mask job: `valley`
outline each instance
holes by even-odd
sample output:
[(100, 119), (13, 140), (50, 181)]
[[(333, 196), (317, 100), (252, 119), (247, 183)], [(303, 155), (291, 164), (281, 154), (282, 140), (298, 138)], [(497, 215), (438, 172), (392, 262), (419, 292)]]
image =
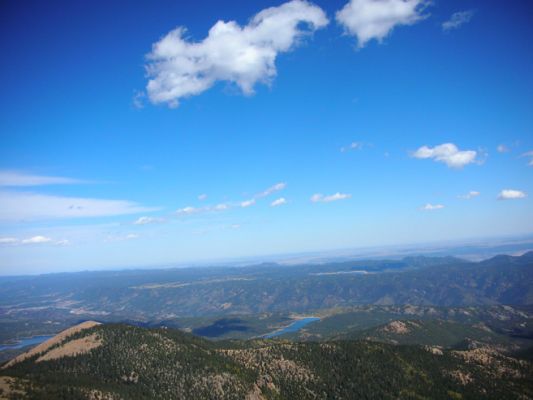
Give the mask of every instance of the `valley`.
[[(106, 398), (143, 399), (172, 392), (197, 398), (240, 398), (255, 399), (300, 398), (337, 398), (344, 393), (378, 393), (388, 399), (402, 393), (401, 397), (464, 398), (496, 398), (498, 393), (506, 393), (507, 398), (530, 398), (531, 366), (528, 361), (533, 341), (533, 251), (519, 256), (497, 256), (477, 263), (450, 257), (407, 257), (400, 260), (358, 260), (322, 264), (286, 266), (273, 264), (246, 266), (143, 271), (91, 272), (24, 277), (0, 278), (7, 284), (0, 286), (0, 336), (3, 342), (13, 343), (23, 338), (55, 334), (85, 321), (96, 320), (98, 325), (55, 338), (49, 352), (45, 341), (24, 357), (30, 346), (0, 350), (0, 361), (4, 362), (5, 378), (12, 381), (9, 399), (20, 389), (29, 399), (52, 395), (56, 398), (85, 398), (91, 393), (99, 393)], [(165, 377), (162, 385), (154, 386), (154, 378), (133, 354), (146, 351), (147, 363)], [(385, 369), (401, 383), (386, 389), (377, 387), (380, 380), (374, 368)], [(183, 365), (185, 376), (179, 378), (168, 365)], [(355, 371), (361, 375), (349, 379), (344, 375)], [(489, 383), (494, 387), (490, 393), (483, 390)], [(212, 382), (199, 388), (194, 382)], [(430, 385), (422, 389), (420, 378)], [(372, 380), (370, 386), (362, 381), (367, 378)], [(13, 363), (17, 356), (25, 361)]]

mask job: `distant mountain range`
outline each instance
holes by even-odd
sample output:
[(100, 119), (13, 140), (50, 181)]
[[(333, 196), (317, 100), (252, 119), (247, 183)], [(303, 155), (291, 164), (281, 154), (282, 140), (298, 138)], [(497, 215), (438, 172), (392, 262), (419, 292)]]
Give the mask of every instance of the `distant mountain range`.
[[(407, 257), (401, 260), (361, 260), (322, 264), (286, 266), (275, 264), (264, 264), (245, 267), (222, 267), (127, 271), (70, 273), (0, 278), (0, 343), (34, 335), (55, 333), (81, 321), (93, 319), (103, 322), (126, 322), (149, 326), (163, 325), (172, 327), (197, 329), (214, 323), (218, 318), (243, 319), (249, 322), (237, 337), (249, 337), (254, 332), (259, 335), (267, 332), (294, 314), (324, 314), (323, 310), (335, 310), (370, 305), (386, 307), (407, 305), (425, 307), (453, 307), (510, 305), (514, 307), (527, 307), (533, 304), (533, 251), (520, 256), (497, 256), (481, 262), (470, 262), (452, 257)], [(398, 316), (380, 321), (386, 324)]]
[(0, 310), (11, 315), (31, 315), (36, 309), (40, 315), (48, 313), (102, 319), (107, 317), (143, 320), (221, 314), (251, 314), (263, 312), (307, 312), (318, 309), (363, 304), (393, 305), (398, 304), (453, 306), (501, 304), (520, 305), (533, 304), (533, 251), (519, 257), (497, 256), (485, 261), (474, 263), (451, 257), (408, 257), (398, 261), (384, 260), (359, 261), (313, 265), (281, 266), (273, 263), (246, 267), (224, 267), (108, 272), (91, 272), (22, 277), (0, 278)]

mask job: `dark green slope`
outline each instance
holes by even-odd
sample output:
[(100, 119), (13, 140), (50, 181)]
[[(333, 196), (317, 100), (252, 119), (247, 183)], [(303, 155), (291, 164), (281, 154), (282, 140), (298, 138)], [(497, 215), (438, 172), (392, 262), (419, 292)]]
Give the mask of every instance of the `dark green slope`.
[(103, 325), (77, 333), (55, 347), (61, 349), (81, 338), (96, 337), (101, 345), (84, 354), (37, 362), (38, 355), (0, 371), (0, 375), (16, 377), (24, 393), (11, 398), (50, 399), (104, 398), (109, 399), (375, 399), (417, 398), (436, 399), (461, 398), (533, 398), (532, 366), (529, 362), (504, 356), (490, 349), (481, 349), (459, 352), (446, 351), (436, 354), (420, 346), (400, 346), (364, 341), (342, 341), (315, 343), (300, 343), (262, 340), (254, 341), (211, 342), (173, 330), (141, 328), (123, 325)]
[(395, 344), (413, 344), (437, 346), (451, 348), (459, 345), (467, 340), (493, 345), (501, 347), (510, 345), (510, 340), (506, 337), (502, 335), (498, 335), (482, 325), (475, 326), (446, 321), (436, 319), (434, 320), (396, 320), (381, 326), (366, 330), (360, 331), (355, 331), (342, 336), (347, 339), (362, 339), (380, 341)]
[[(308, 325), (296, 332), (283, 335), (282, 338), (298, 341), (318, 341), (346, 339), (367, 339), (399, 344), (436, 345), (446, 347), (452, 347), (466, 340), (471, 340), (497, 346), (501, 349), (505, 348), (511, 353), (520, 348), (526, 348), (533, 345), (533, 315), (529, 307), (520, 307), (500, 306), (447, 308), (427, 306), (383, 306), (367, 305), (340, 309), (324, 310), (316, 315), (322, 316), (321, 320)], [(388, 324), (394, 321), (400, 321), (408, 326), (405, 332), (397, 333), (392, 329), (386, 329)]]

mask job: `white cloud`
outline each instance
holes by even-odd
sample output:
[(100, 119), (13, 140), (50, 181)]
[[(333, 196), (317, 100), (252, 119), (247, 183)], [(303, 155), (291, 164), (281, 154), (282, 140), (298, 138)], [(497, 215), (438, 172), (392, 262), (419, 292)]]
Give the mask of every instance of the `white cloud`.
[(320, 202), (323, 198), (324, 196), (321, 194), (313, 194), (310, 199), (312, 203), (313, 202)]
[(125, 241), (134, 240), (140, 238), (140, 235), (133, 233), (128, 233), (126, 234), (118, 234), (108, 235), (105, 241), (108, 242), (121, 242)]
[(146, 95), (143, 91), (136, 91), (134, 94), (132, 101), (133, 107), (137, 109), (141, 109), (144, 108), (144, 103)]
[(337, 192), (337, 193), (331, 195), (325, 196), (322, 194), (315, 194), (309, 199), (313, 202), (321, 202), (326, 203), (340, 200), (349, 199), (351, 196), (351, 194), (346, 194)]
[[(216, 205), (207, 205), (199, 207), (188, 206), (177, 210), (176, 214), (180, 216), (189, 216), (195, 214), (225, 211), (235, 207), (246, 208), (256, 204), (257, 200), (268, 196), (283, 189), (287, 186), (285, 182), (280, 182), (255, 195), (252, 198), (238, 202), (232, 202), (220, 203)], [(205, 195), (198, 196), (200, 201), (208, 197)], [(141, 218), (148, 218), (146, 217), (142, 217), (138, 220), (140, 225), (141, 224), (140, 220), (145, 221)]]
[(519, 190), (509, 189), (504, 189), (499, 193), (498, 198), (500, 200), (506, 200), (519, 199), (527, 197), (527, 194), (524, 192)]
[(352, 150), (361, 150), (363, 147), (364, 146), (362, 142), (352, 142), (351, 144), (347, 146), (341, 147), (340, 151), (342, 152), (346, 152)]
[(228, 209), (229, 207), (229, 205), (224, 203), (220, 203), (222, 204), (217, 204), (214, 208), (215, 211), (223, 211)]
[(421, 159), (433, 159), (438, 162), (444, 162), (448, 167), (455, 168), (461, 168), (468, 164), (472, 163), (476, 161), (477, 152), (473, 150), (467, 150), (461, 151), (454, 143), (445, 143), (431, 148), (426, 146), (422, 146), (412, 154), (413, 157)]
[(16, 238), (10, 237), (4, 237), (0, 238), (0, 245), (11, 245), (16, 244), (20, 241)]
[(123, 215), (152, 211), (157, 209), (142, 206), (134, 202), (123, 200), (110, 200), (87, 198), (65, 197), (32, 193), (4, 191), (0, 193), (0, 221), (24, 221), (50, 219), (73, 218), (100, 217)]
[(52, 239), (48, 237), (37, 235), (39, 236), (34, 236), (30, 238), (26, 239), (24, 239), (20, 242), (23, 244), (36, 244), (47, 243), (52, 241)]
[[(178, 209), (175, 213), (179, 216), (189, 216), (197, 214), (202, 214), (212, 212), (219, 212), (227, 210), (232, 206), (227, 203), (221, 203), (213, 206), (209, 205), (198, 207), (189, 206)], [(242, 206), (241, 204), (238, 205)]]
[(227, 203), (221, 203), (214, 206), (195, 207), (189, 206), (178, 209), (175, 213), (181, 216), (185, 216), (197, 214), (201, 214), (214, 211), (224, 211), (229, 209), (230, 205)]
[(133, 222), (134, 225), (145, 225), (150, 224), (163, 222), (163, 218), (154, 217), (142, 216)]
[(198, 194), (198, 199), (199, 201), (203, 201), (207, 199), (208, 198), (207, 194), (200, 194), (199, 196)]
[(255, 205), (256, 201), (255, 199), (249, 199), (251, 200), (246, 200), (241, 202), (240, 205), (240, 207), (245, 208), (249, 207), (253, 205)]
[(363, 47), (371, 40), (375, 39), (380, 42), (391, 33), (396, 26), (407, 25), (412, 25), (427, 17), (421, 13), (429, 3), (427, 0), (350, 0), (341, 10), (336, 13), (336, 19), (338, 23), (342, 25), (347, 33), (357, 37), (359, 49)]
[(153, 222), (153, 218), (144, 216), (143, 216), (141, 217), (140, 217), (136, 220), (133, 223), (133, 224), (138, 225), (142, 225), (149, 224)]
[(286, 188), (287, 184), (283, 182), (280, 182), (270, 187), (264, 191), (256, 195), (255, 198), (260, 198), (268, 196), (273, 193), (280, 191)]
[(351, 194), (345, 194), (337, 192), (338, 193), (336, 193), (332, 195), (326, 196), (321, 200), (324, 202), (330, 202), (334, 201), (347, 199), (351, 198)]
[(191, 206), (187, 206), (176, 210), (176, 214), (181, 215), (190, 215), (194, 214), (199, 213), (205, 210), (204, 208), (196, 208)]
[(480, 192), (476, 191), (470, 191), (466, 194), (458, 196), (459, 198), (467, 200), (471, 199), (480, 195)]
[(66, 246), (71, 243), (66, 239), (55, 241), (51, 238), (42, 235), (38, 235), (24, 239), (20, 239), (13, 237), (8, 237), (0, 238), (0, 245), (25, 245), (42, 244), (46, 243), (59, 246)]
[(286, 204), (287, 202), (285, 198), (282, 197), (275, 200), (271, 203), (271, 206), (274, 207), (280, 206)]
[(147, 72), (150, 78), (147, 87), (148, 98), (154, 103), (165, 103), (175, 107), (181, 99), (202, 93), (210, 88), (218, 81), (226, 81), (236, 84), (244, 94), (253, 94), (256, 83), (268, 83), (277, 75), (275, 61), (278, 54), (292, 50), (302, 37), (328, 24), (328, 19), (322, 9), (308, 2), (300, 0), (294, 0), (275, 7), (264, 9), (254, 16), (247, 25), (242, 27), (235, 21), (219, 21), (210, 29), (207, 37), (199, 42), (192, 42), (186, 38), (186, 28), (178, 27), (170, 32), (152, 46), (152, 50), (148, 57)]
[(456, 29), (465, 24), (469, 22), (473, 16), (475, 12), (471, 10), (456, 12), (451, 15), (450, 19), (441, 24), (444, 31), (448, 31), (454, 29)]
[(435, 205), (428, 203), (421, 208), (421, 210), (426, 211), (430, 211), (442, 209), (444, 208), (444, 205), (440, 204), (435, 204)]
[(497, 151), (500, 153), (505, 153), (510, 152), (510, 149), (506, 146), (507, 145), (501, 144), (497, 146)]
[[(206, 205), (207, 206), (197, 207), (189, 206), (176, 210), (176, 214), (180, 216), (188, 216), (196, 214), (201, 214), (211, 212), (218, 212), (228, 210), (231, 206), (227, 203), (221, 203), (214, 206)], [(242, 206), (242, 203), (239, 205)], [(255, 204), (255, 199), (254, 202)]]
[(2, 170), (4, 171), (0, 171), (0, 186), (7, 187), (19, 187), (34, 186), (53, 185), (72, 184), (85, 183), (84, 181), (71, 178), (52, 176), (46, 176), (26, 174), (21, 172)]
[(521, 157), (525, 157), (529, 158), (528, 165), (529, 166), (533, 166), (533, 151), (529, 151), (521, 155)]

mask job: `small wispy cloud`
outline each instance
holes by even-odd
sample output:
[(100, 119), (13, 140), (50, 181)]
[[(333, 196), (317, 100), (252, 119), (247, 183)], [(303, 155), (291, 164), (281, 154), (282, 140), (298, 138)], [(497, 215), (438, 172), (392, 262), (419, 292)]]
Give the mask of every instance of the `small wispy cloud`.
[(203, 214), (211, 212), (219, 212), (224, 211), (230, 209), (231, 205), (227, 203), (222, 203), (212, 206), (208, 205), (200, 207), (187, 206), (176, 210), (175, 214), (179, 216), (189, 216), (199, 214)]
[(205, 208), (199, 208), (191, 206), (187, 206), (176, 210), (176, 214), (179, 215), (190, 215), (200, 213), (205, 210), (207, 209)]
[(29, 174), (21, 172), (5, 170), (0, 170), (0, 187), (27, 187), (34, 186), (57, 185), (88, 183), (82, 180), (64, 177), (37, 175)]
[(316, 203), (327, 203), (335, 201), (343, 200), (351, 198), (351, 194), (347, 194), (338, 192), (337, 193), (330, 195), (325, 196), (325, 195), (318, 193), (311, 196), (310, 201)]
[(23, 192), (0, 191), (0, 221), (28, 221), (52, 219), (105, 217), (148, 212), (158, 210), (156, 207), (146, 207), (134, 202), (123, 200), (110, 200), (89, 198), (66, 197)]
[(466, 194), (457, 196), (461, 199), (463, 199), (468, 200), (476, 197), (480, 195), (480, 192), (476, 191), (470, 191)]
[(132, 223), (135, 225), (144, 225), (158, 223), (164, 222), (164, 218), (159, 217), (155, 217), (141, 216)]
[(444, 205), (440, 204), (434, 204), (428, 203), (421, 207), (422, 212), (423, 211), (432, 211), (442, 209), (444, 208)]
[(283, 205), (287, 203), (287, 200), (285, 198), (281, 197), (271, 202), (271, 207), (275, 207)]
[(136, 91), (133, 96), (132, 101), (133, 108), (140, 109), (144, 108), (145, 103), (146, 95), (144, 91)]
[(213, 207), (215, 211), (224, 211), (230, 208), (231, 207), (227, 204), (225, 203), (221, 203), (219, 204), (218, 204)]
[(511, 151), (510, 148), (503, 144), (499, 144), (497, 147), (497, 152), (500, 153), (506, 153)]
[[(259, 200), (282, 190), (286, 188), (287, 184), (284, 182), (279, 182), (256, 194), (252, 197), (241, 201), (230, 201), (213, 205), (204, 205), (199, 207), (189, 206), (176, 210), (175, 214), (182, 217), (198, 214), (202, 214), (220, 212), (235, 208), (247, 208), (256, 204)], [(202, 194), (198, 196), (198, 201), (203, 201), (207, 199), (207, 195)]]
[(499, 194), (497, 198), (500, 200), (505, 200), (522, 199), (528, 196), (527, 195), (526, 193), (520, 190), (510, 189), (503, 189)]
[(42, 236), (33, 236), (33, 237), (26, 239), (22, 240), (22, 244), (32, 244), (47, 243), (52, 241), (52, 239), (48, 237)]
[(135, 233), (127, 233), (125, 234), (118, 234), (108, 235), (106, 239), (107, 242), (120, 242), (133, 240), (141, 238), (140, 237), (140, 235)]
[(348, 145), (349, 146), (344, 146), (340, 148), (340, 151), (344, 153), (345, 152), (351, 151), (354, 150), (359, 150), (363, 149), (364, 145), (362, 142), (353, 142)]
[(12, 237), (0, 237), (0, 244), (3, 245), (10, 245), (17, 244), (19, 241), (19, 239)]
[(460, 150), (454, 143), (446, 143), (439, 145), (432, 148), (424, 145), (412, 153), (412, 157), (419, 159), (432, 159), (437, 162), (445, 163), (449, 167), (459, 169), (471, 163), (476, 162), (477, 151), (471, 150)]
[(449, 31), (455, 29), (457, 29), (471, 20), (475, 13), (475, 10), (469, 10), (465, 11), (461, 11), (453, 13), (450, 18), (446, 21), (442, 23), (442, 27), (443, 31)]
[(54, 240), (49, 237), (41, 235), (32, 236), (27, 238), (21, 239), (14, 237), (0, 237), (0, 245), (9, 245), (13, 246), (24, 245), (41, 245), (45, 244), (61, 246), (66, 246), (70, 244), (69, 240), (64, 239), (60, 240)]
[(284, 182), (280, 182), (276, 184), (259, 193), (255, 196), (256, 199), (266, 197), (274, 193), (282, 190), (286, 188), (287, 184)]
[(529, 151), (525, 153), (520, 156), (523, 157), (529, 158), (528, 162), (528, 166), (533, 166), (533, 151)]
[(248, 200), (243, 201), (240, 203), (240, 207), (245, 208), (249, 207), (256, 204), (256, 200), (254, 199), (250, 199)]

